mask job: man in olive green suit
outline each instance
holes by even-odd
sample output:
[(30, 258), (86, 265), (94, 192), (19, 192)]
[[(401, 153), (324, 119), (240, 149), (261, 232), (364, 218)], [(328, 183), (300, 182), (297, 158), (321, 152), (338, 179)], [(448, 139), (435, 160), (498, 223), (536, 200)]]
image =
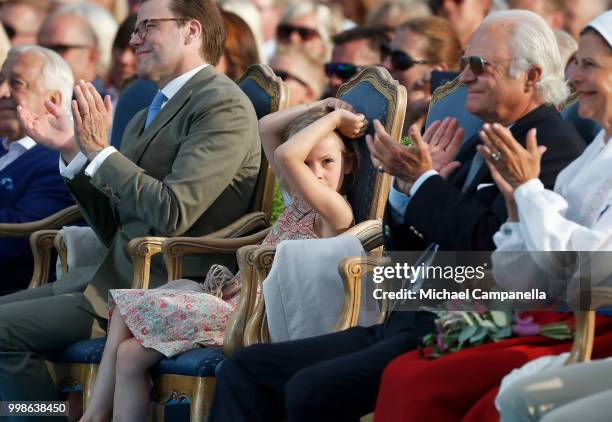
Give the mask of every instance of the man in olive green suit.
[[(91, 85), (81, 81), (76, 85), (72, 111), (73, 122), (58, 109), (47, 103), (48, 115), (36, 116), (22, 106), (18, 111), (27, 133), (39, 143), (61, 152), (60, 170), (87, 220), (99, 238), (109, 249), (100, 266), (71, 272), (54, 284), (4, 297), (0, 302), (0, 400), (53, 400), (58, 396), (40, 353), (66, 346), (79, 340), (102, 335), (108, 313), (107, 300), (109, 289), (130, 287), (132, 267), (126, 248), (131, 239), (143, 236), (201, 235), (221, 228), (245, 213), (254, 190), (260, 161), (260, 147), (256, 115), (249, 100), (234, 83), (224, 76), (216, 75), (212, 65), (218, 62), (224, 47), (224, 28), (221, 16), (211, 0), (146, 0), (141, 6), (131, 44), (139, 60), (139, 75), (157, 82), (160, 89), (150, 107), (135, 116), (126, 129), (120, 153), (108, 145), (108, 134), (112, 113), (109, 97), (102, 100)], [(160, 285), (165, 278), (161, 264), (152, 267), (152, 288)]]

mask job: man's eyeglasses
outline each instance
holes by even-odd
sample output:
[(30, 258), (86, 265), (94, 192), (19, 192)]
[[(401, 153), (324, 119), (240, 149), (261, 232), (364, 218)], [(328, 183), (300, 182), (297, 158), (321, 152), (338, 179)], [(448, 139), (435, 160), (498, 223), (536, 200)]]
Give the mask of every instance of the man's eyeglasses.
[(277, 38), (280, 40), (289, 40), (291, 36), (294, 32), (297, 32), (300, 38), (304, 41), (309, 41), (320, 36), (317, 30), (310, 28), (303, 27), (285, 24), (280, 24), (277, 28)]
[(291, 73), (285, 71), (273, 69), (273, 72), (284, 81), (287, 81), (288, 79), (292, 79), (299, 83), (305, 87), (309, 88), (310, 87), (305, 81), (298, 77), (297, 77)]
[(341, 79), (346, 80), (350, 79), (364, 68), (363, 66), (356, 66), (351, 64), (345, 63), (335, 63), (327, 63), (324, 65), (325, 71), (328, 77), (336, 76)]
[(382, 56), (384, 61), (388, 57), (390, 57), (392, 67), (397, 70), (406, 70), (417, 64), (431, 64), (431, 62), (424, 60), (418, 60), (414, 59), (407, 53), (401, 50), (397, 49), (394, 50), (390, 47), (385, 45), (381, 49)]
[(483, 75), (486, 65), (490, 63), (483, 58), (479, 56), (468, 56), (466, 57), (461, 57), (460, 64), (462, 70), (464, 70), (468, 64), (472, 72), (476, 75)]
[(89, 45), (73, 44), (51, 44), (49, 45), (41, 45), (45, 48), (47, 48), (54, 51), (60, 55), (62, 55), (68, 51), (68, 50), (75, 49), (84, 49), (91, 48), (93, 47)]
[(140, 39), (144, 40), (146, 37), (150, 29), (156, 27), (158, 22), (170, 21), (183, 22), (188, 20), (185, 18), (155, 18), (151, 19), (145, 19), (140, 22), (132, 32), (132, 36), (137, 35)]

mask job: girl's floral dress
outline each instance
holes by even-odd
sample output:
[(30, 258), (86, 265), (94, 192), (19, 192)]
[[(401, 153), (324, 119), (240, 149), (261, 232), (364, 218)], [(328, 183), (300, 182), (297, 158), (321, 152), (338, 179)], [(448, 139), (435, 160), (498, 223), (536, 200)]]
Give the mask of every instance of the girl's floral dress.
[[(219, 347), (223, 345), (224, 330), (231, 314), (237, 305), (240, 289), (240, 274), (232, 275), (227, 268), (216, 265), (210, 269), (204, 282), (200, 283), (188, 280), (178, 280), (167, 284), (161, 288), (149, 290), (141, 289), (121, 289), (111, 290), (109, 301), (111, 312), (118, 311), (137, 340), (146, 347), (155, 349), (168, 357), (199, 347)], [(318, 238), (313, 229), (317, 212), (297, 196), (282, 214), (262, 243), (266, 245), (275, 245), (283, 240)]]

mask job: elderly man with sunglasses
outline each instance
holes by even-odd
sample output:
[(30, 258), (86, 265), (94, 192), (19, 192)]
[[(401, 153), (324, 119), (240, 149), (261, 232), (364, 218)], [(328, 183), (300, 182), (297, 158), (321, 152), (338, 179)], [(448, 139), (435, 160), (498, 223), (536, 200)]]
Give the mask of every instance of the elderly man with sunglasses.
[[(379, 123), (375, 122), (376, 136), (368, 141), (373, 161), (378, 168), (395, 176), (395, 184), (391, 192), (386, 217), (387, 249), (392, 250), (419, 250), (435, 244), (442, 250), (494, 250), (493, 235), (507, 218), (505, 203), (476, 147), (480, 142), (478, 134), (462, 143), (463, 132), (454, 118), (430, 125), (423, 138), (414, 125), (409, 132), (414, 144), (410, 147), (394, 143)], [(585, 144), (572, 123), (562, 120), (556, 108), (569, 94), (563, 79), (563, 66), (553, 32), (542, 18), (529, 11), (507, 11), (490, 14), (472, 35), (462, 65), (461, 82), (467, 86), (466, 109), (488, 123), (509, 127), (515, 138), (524, 145), (528, 131), (536, 129), (539, 143), (549, 149), (543, 157), (541, 179), (547, 187), (552, 187), (558, 172), (581, 153)]]
[[(60, 172), (98, 238), (108, 249), (98, 266), (73, 269), (52, 284), (0, 298), (0, 400), (57, 400), (57, 392), (43, 360), (44, 352), (65, 347), (79, 340), (103, 335), (108, 316), (108, 294), (110, 289), (130, 289), (133, 268), (127, 246), (132, 239), (144, 236), (196, 236), (219, 230), (243, 215), (248, 208), (259, 170), (261, 149), (255, 112), (249, 100), (231, 80), (214, 72), (224, 47), (224, 25), (219, 10), (211, 0), (146, 0), (141, 3), (136, 26), (130, 42), (138, 58), (138, 75), (156, 83), (159, 89), (150, 106), (136, 114), (125, 129), (120, 152), (110, 146), (108, 136), (112, 113), (110, 97), (101, 98), (90, 83), (80, 81), (74, 89), (76, 99), (72, 103), (72, 116), (45, 102), (46, 113), (37, 111), (27, 104), (17, 108), (25, 130), (35, 141), (61, 153)], [(212, 263), (232, 264), (225, 257), (214, 255), (197, 262), (186, 262), (185, 277), (201, 277)], [(160, 256), (151, 262), (151, 288), (166, 282), (166, 271)]]

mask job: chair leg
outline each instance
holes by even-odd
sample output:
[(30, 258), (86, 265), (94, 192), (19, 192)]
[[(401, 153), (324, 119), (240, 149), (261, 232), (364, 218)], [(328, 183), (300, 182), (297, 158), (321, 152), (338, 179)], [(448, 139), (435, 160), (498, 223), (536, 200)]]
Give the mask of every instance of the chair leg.
[(93, 389), (97, 375), (98, 368), (98, 364), (90, 364), (84, 366), (83, 371), (83, 382), (82, 386), (83, 392), (83, 410), (85, 411), (88, 405)]
[(204, 378), (200, 378), (200, 382), (197, 389), (193, 393), (190, 405), (190, 421), (207, 421), (214, 394), (216, 383), (216, 378), (212, 377), (206, 377)]

